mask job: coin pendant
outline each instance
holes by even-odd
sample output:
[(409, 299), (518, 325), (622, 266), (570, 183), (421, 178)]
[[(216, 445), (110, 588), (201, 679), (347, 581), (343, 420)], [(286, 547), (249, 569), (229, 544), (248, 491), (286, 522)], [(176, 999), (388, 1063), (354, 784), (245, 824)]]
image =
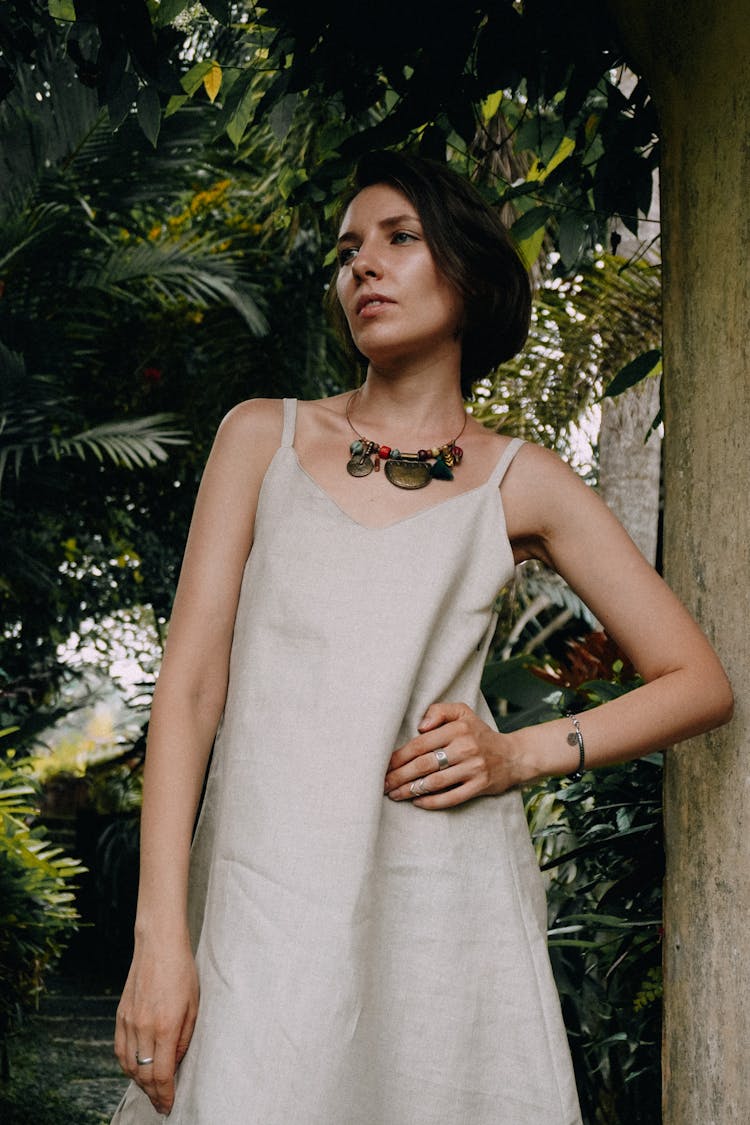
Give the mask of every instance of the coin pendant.
[(368, 475), (372, 472), (374, 467), (372, 459), (368, 456), (360, 453), (352, 456), (347, 464), (347, 470), (349, 474), (355, 477), (363, 477)]
[(423, 488), (431, 481), (429, 465), (424, 462), (407, 461), (396, 459), (390, 459), (385, 462), (385, 474), (390, 483), (399, 488), (411, 490)]

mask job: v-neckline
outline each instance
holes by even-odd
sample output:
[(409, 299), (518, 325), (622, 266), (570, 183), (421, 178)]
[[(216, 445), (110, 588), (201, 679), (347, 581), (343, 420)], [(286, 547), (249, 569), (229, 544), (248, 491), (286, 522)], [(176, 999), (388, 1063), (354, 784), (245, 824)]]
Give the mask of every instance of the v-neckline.
[[(504, 455), (504, 450), (490, 474), (483, 482), (431, 504), (384, 524), (371, 525), (363, 523), (346, 510), (312, 475), (301, 462), (295, 446), (282, 444), (277, 451), (277, 455), (286, 448), (292, 456), (295, 466), (304, 479), (340, 514), (354, 526), (365, 531), (386, 531), (469, 496), (475, 495), (486, 489), (491, 485), (497, 466)], [(495, 490), (504, 517), (499, 484)]]

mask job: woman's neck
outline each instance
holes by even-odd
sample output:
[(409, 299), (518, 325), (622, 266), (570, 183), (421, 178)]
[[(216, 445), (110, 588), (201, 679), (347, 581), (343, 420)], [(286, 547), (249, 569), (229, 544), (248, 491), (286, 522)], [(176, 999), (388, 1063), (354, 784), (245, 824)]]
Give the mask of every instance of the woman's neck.
[(365, 381), (352, 403), (351, 417), (355, 427), (375, 437), (377, 431), (390, 441), (423, 435), (426, 441), (447, 440), (451, 435), (449, 431), (458, 431), (463, 423), (464, 407), (460, 387), (460, 372), (441, 366), (397, 372), (379, 370), (370, 364)]

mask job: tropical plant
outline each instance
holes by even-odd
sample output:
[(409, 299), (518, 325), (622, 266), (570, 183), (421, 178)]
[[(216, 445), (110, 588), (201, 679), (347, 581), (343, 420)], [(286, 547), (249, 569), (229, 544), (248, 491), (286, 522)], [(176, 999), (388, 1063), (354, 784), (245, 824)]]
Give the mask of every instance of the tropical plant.
[[(585, 774), (581, 780), (570, 782), (554, 778), (529, 789), (525, 797), (527, 817), (542, 871), (547, 875), (550, 953), (572, 1051), (584, 1119), (588, 1125), (649, 1125), (659, 1120), (662, 880), (664, 859), (661, 813), (661, 754), (650, 755), (644, 759)], [(588, 709), (633, 689), (640, 682), (632, 667), (603, 633), (595, 632), (581, 640), (566, 640), (560, 659), (524, 653), (489, 663), (484, 684), (491, 700), (502, 690), (511, 707), (495, 709), (500, 729), (509, 730)]]
[[(33, 66), (16, 66), (13, 91), (0, 106), (0, 375), (0, 508), (6, 545), (0, 577), (0, 616), (6, 691), (20, 682), (47, 686), (57, 647), (89, 615), (148, 600), (162, 618), (170, 604), (197, 478), (218, 420), (231, 404), (254, 393), (295, 393), (306, 345), (322, 366), (306, 364), (308, 386), (326, 366), (324, 347), (312, 340), (323, 324), (301, 316), (290, 326), (283, 288), (293, 277), (301, 309), (318, 305), (323, 283), (314, 266), (317, 243), (278, 226), (269, 170), (253, 171), (252, 159), (225, 174), (210, 146), (218, 111), (209, 104), (189, 108), (169, 120), (157, 155), (129, 119), (114, 133), (93, 92), (77, 82), (60, 36), (36, 45)], [(28, 699), (32, 717), (40, 695)]]
[(660, 266), (643, 260), (631, 261), (600, 251), (579, 272), (566, 278), (553, 263), (536, 290), (529, 340), (523, 352), (476, 385), (472, 414), (485, 425), (552, 447), (576, 462), (576, 425), (603, 395), (617, 395), (639, 380), (660, 370)]
[[(145, 132), (155, 143), (163, 116), (188, 97), (208, 95), (222, 102), (222, 126), (237, 145), (262, 121), (271, 120), (278, 132), (285, 131), (305, 102), (327, 108), (325, 124), (303, 162), (289, 165), (287, 181), (297, 201), (329, 199), (345, 165), (365, 150), (416, 141), (424, 152), (444, 158), (446, 144), (481, 159), (502, 149), (508, 140), (535, 155), (521, 181), (508, 180), (497, 190), (504, 203), (515, 199), (522, 210), (524, 240), (536, 238), (545, 227), (554, 234), (566, 266), (572, 266), (586, 247), (603, 240), (609, 217), (617, 212), (631, 231), (648, 208), (658, 145), (655, 113), (645, 84), (634, 82), (627, 92), (620, 88), (617, 71), (626, 57), (608, 7), (593, 0), (565, 0), (557, 4), (505, 1), (483, 6), (452, 4), (438, 13), (424, 0), (399, 11), (397, 36), (389, 16), (362, 36), (357, 13), (338, 0), (311, 5), (269, 0), (262, 6), (216, 0), (198, 6), (185, 0), (102, 8), (89, 0), (59, 0), (51, 9), (67, 23), (80, 80), (96, 87), (115, 122), (131, 103)], [(518, 110), (508, 115), (509, 129), (499, 133), (486, 124), (507, 94)], [(259, 105), (253, 88), (258, 70), (271, 78)], [(24, 51), (25, 37), (19, 32), (7, 36), (11, 50)], [(243, 64), (236, 67), (237, 39), (245, 40)], [(222, 40), (209, 15), (227, 30)]]
[(3, 1068), (7, 1072), (7, 1035), (23, 1009), (35, 1003), (43, 987), (45, 975), (58, 958), (76, 927), (77, 913), (74, 905), (73, 880), (84, 871), (78, 862), (63, 855), (61, 849), (52, 844), (41, 826), (31, 827), (30, 823), (38, 811), (39, 790), (32, 779), (24, 772), (22, 764), (10, 764), (0, 761), (0, 1049), (3, 1055)]

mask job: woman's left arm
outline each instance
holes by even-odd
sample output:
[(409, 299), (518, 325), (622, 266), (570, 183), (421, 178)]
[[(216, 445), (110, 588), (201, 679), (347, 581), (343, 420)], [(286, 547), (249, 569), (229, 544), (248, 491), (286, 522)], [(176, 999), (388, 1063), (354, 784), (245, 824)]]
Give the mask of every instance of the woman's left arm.
[[(718, 658), (706, 637), (675, 595), (642, 556), (618, 521), (596, 494), (550, 452), (529, 445), (520, 452), (502, 487), (509, 533), (519, 561), (535, 557), (555, 569), (583, 599), (646, 682), (641, 687), (579, 716), (587, 768), (613, 764), (668, 746), (728, 721), (732, 713), (732, 691)], [(498, 735), (462, 703), (437, 703), (428, 709), (417, 736), (394, 753), (386, 779), (386, 790), (392, 798), (414, 797), (408, 786), (415, 777), (425, 777), (424, 790), (429, 793), (414, 802), (425, 808), (445, 808), (482, 794), (492, 794), (548, 776), (571, 773), (578, 767), (578, 746), (567, 743), (574, 726), (565, 718)], [(436, 772), (436, 749), (445, 749), (449, 767)]]

